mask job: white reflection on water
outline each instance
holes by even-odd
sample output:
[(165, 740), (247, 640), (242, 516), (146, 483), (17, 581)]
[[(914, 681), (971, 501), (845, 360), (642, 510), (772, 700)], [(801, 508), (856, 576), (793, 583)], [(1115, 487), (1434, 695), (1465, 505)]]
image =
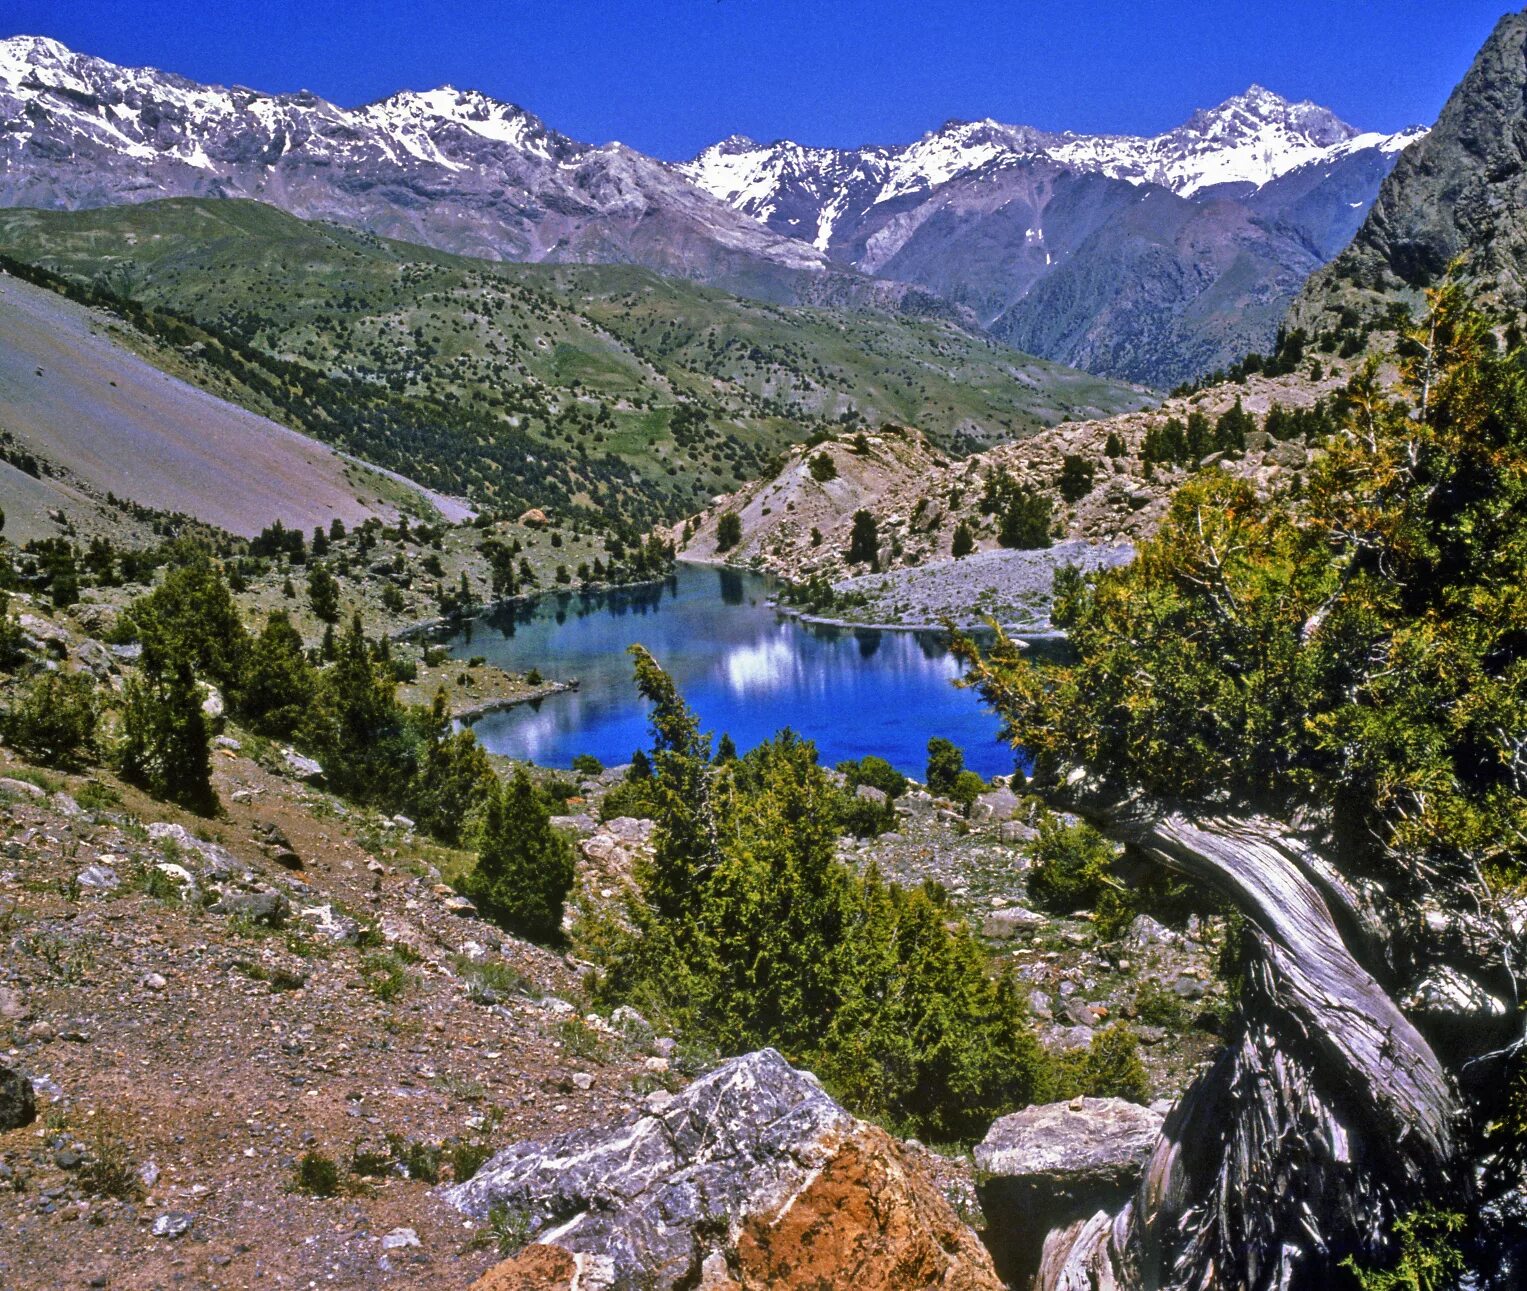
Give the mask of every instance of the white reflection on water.
[(738, 696), (774, 692), (797, 681), (802, 673), (798, 651), (784, 638), (773, 638), (733, 648), (726, 653), (721, 662), (721, 668), (731, 691)]
[(961, 667), (937, 636), (823, 628), (782, 619), (763, 602), (769, 587), (753, 576), (682, 567), (665, 587), (606, 597), (549, 597), (531, 608), (480, 622), (451, 642), (457, 657), (480, 655), (514, 671), (537, 667), (549, 675), (579, 680), (579, 690), (487, 716), (474, 728), (489, 750), (551, 766), (567, 766), (576, 753), (588, 752), (610, 765), (625, 762), (636, 748), (650, 746), (649, 711), (635, 690), (627, 645), (640, 640), (668, 671), (708, 732), (729, 734), (744, 752), (788, 725), (817, 743), (826, 763), (876, 753), (913, 775), (922, 773), (928, 736), (942, 734), (966, 749), (967, 764), (987, 775), (1012, 769), (1012, 753), (997, 742), (997, 723), (973, 695), (950, 686)]

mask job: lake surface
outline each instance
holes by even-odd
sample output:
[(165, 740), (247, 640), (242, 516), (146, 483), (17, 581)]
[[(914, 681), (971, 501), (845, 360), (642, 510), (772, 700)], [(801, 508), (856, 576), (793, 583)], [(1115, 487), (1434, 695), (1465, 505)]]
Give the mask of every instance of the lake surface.
[(651, 748), (647, 706), (636, 694), (627, 646), (642, 643), (673, 677), (707, 732), (728, 733), (743, 753), (787, 726), (815, 742), (825, 765), (874, 753), (921, 780), (929, 737), (940, 734), (965, 750), (966, 765), (987, 777), (1014, 770), (1014, 753), (997, 740), (998, 722), (973, 693), (952, 685), (961, 668), (936, 634), (823, 627), (784, 617), (764, 603), (774, 585), (763, 577), (710, 567), (682, 565), (664, 585), (594, 594), (550, 594), (527, 606), (506, 607), (472, 623), (446, 643), (457, 658), (479, 656), (514, 672), (538, 668), (549, 678), (579, 680), (579, 690), (484, 716), (473, 727), (491, 752), (563, 769), (580, 753), (590, 753), (608, 766), (627, 762), (636, 748)]

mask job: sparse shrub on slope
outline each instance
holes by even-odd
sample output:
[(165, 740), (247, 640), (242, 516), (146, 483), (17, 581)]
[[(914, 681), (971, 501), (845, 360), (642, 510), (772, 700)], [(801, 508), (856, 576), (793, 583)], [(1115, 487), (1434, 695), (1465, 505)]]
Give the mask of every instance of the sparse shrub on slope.
[(40, 672), (21, 687), (10, 706), (0, 716), (0, 727), (7, 743), (32, 761), (65, 769), (77, 768), (89, 762), (96, 752), (96, 731), (99, 705), (94, 679), (83, 673)]

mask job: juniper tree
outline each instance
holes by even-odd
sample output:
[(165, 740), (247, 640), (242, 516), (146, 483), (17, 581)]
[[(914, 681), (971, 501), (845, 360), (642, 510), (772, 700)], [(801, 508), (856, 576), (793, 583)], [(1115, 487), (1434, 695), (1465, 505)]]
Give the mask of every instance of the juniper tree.
[(564, 903), (573, 883), (574, 869), (571, 845), (550, 823), (550, 813), (523, 768), (518, 768), (509, 784), (491, 791), (487, 799), (476, 864), (462, 883), (462, 889), (486, 916), (512, 931), (541, 942), (555, 941), (560, 935)]

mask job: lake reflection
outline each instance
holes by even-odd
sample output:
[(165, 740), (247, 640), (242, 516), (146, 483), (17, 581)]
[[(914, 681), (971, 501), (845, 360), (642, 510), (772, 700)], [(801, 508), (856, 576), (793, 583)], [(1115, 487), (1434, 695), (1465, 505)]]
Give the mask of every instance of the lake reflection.
[(784, 618), (764, 604), (772, 585), (759, 575), (683, 564), (664, 585), (584, 596), (574, 593), (546, 596), (530, 607), (508, 607), (474, 623), (448, 643), (456, 657), (479, 655), (516, 672), (536, 667), (549, 677), (579, 679), (580, 690), (488, 716), (474, 726), (489, 750), (547, 766), (566, 767), (577, 753), (591, 753), (607, 764), (624, 763), (636, 748), (650, 746), (646, 705), (636, 696), (627, 645), (643, 643), (675, 680), (707, 731), (729, 734), (743, 752), (787, 726), (815, 741), (826, 764), (875, 753), (921, 779), (929, 736), (942, 735), (965, 749), (967, 765), (987, 776), (1013, 770), (1013, 754), (997, 742), (997, 721), (972, 694), (951, 685), (960, 668), (936, 634), (828, 628)]

